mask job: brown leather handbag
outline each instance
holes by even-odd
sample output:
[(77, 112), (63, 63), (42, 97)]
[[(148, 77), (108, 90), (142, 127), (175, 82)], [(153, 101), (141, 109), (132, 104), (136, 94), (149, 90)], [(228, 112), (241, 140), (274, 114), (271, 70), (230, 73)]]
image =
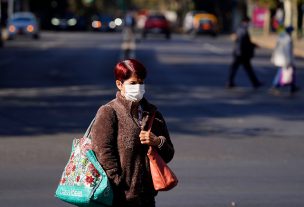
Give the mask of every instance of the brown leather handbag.
[[(150, 163), (150, 169), (155, 190), (160, 191), (167, 191), (171, 189), (176, 186), (178, 182), (177, 178), (173, 172), (166, 163), (161, 157), (158, 153), (156, 149), (150, 145), (147, 155), (149, 159)], [(155, 112), (154, 112), (149, 123), (149, 126), (148, 131), (151, 131), (152, 126), (155, 115)]]

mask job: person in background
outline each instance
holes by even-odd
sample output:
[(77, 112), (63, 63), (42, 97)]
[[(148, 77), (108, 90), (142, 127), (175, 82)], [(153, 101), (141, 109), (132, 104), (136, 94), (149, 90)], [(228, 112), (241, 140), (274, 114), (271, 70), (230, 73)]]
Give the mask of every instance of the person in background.
[(121, 59), (124, 59), (135, 58), (136, 40), (136, 33), (135, 35), (136, 27), (136, 21), (133, 13), (131, 11), (127, 13), (124, 19), (124, 27), (122, 33), (123, 37), (123, 41), (121, 47), (122, 51), (123, 51)]
[(132, 11), (131, 11), (127, 12), (127, 13), (124, 19), (124, 26), (129, 28), (133, 31), (131, 32), (135, 32), (136, 24), (136, 20), (134, 15)]
[(251, 41), (250, 36), (248, 30), (250, 19), (249, 17), (244, 17), (241, 23), (236, 32), (236, 36), (235, 43), (233, 51), (233, 61), (231, 65), (230, 66), (229, 73), (228, 82), (226, 85), (227, 88), (232, 88), (236, 87), (235, 81), (235, 77), (237, 73), (237, 71), (240, 65), (243, 65), (244, 68), (254, 88), (256, 89), (262, 86), (261, 82), (259, 81), (254, 72), (251, 64), (251, 60), (254, 56), (254, 51), (257, 46), (257, 45), (252, 42)]
[[(112, 185), (114, 193), (113, 207), (155, 207), (155, 196), (158, 194), (153, 185), (147, 153), (149, 146), (154, 146), (165, 162), (169, 162), (174, 157), (174, 150), (164, 118), (155, 105), (151, 104), (144, 96), (145, 92), (145, 82), (147, 71), (143, 64), (134, 59), (128, 59), (122, 61), (117, 64), (114, 70), (117, 89), (116, 98), (99, 108), (91, 132), (93, 149), (98, 160), (106, 172)], [(155, 116), (151, 132), (148, 132), (148, 126), (153, 113)]]
[(0, 19), (0, 48), (3, 47), (3, 42), (2, 31), (2, 27), (1, 16)]
[(276, 46), (271, 57), (271, 61), (275, 66), (279, 68), (277, 72), (273, 81), (272, 87), (270, 88), (270, 92), (276, 94), (280, 93), (278, 89), (282, 86), (290, 86), (290, 94), (296, 93), (299, 89), (299, 88), (296, 84), (296, 72), (294, 56), (293, 51), (293, 43), (292, 36), (291, 36), (294, 29), (292, 26), (289, 26), (284, 29), (281, 29), (280, 33), (279, 33), (277, 41)]

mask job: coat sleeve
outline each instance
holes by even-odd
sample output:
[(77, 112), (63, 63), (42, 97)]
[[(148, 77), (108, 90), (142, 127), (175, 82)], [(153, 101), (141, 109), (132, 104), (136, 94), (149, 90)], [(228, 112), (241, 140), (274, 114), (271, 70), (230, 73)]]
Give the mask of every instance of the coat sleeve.
[(121, 178), (120, 177), (121, 173), (121, 169), (118, 155), (117, 144), (117, 120), (116, 115), (114, 110), (111, 106), (105, 105), (100, 107), (96, 115), (94, 124), (93, 124), (91, 132), (92, 142), (92, 148), (96, 155), (98, 160), (102, 166), (110, 180), (116, 185), (119, 186)]
[(153, 124), (152, 131), (153, 133), (154, 131), (156, 136), (161, 136), (165, 138), (165, 141), (163, 145), (159, 148), (158, 147), (158, 152), (160, 155), (164, 160), (167, 163), (171, 161), (173, 157), (175, 152), (173, 144), (172, 144), (168, 129), (165, 121), (161, 113), (160, 112), (156, 112), (156, 116)]

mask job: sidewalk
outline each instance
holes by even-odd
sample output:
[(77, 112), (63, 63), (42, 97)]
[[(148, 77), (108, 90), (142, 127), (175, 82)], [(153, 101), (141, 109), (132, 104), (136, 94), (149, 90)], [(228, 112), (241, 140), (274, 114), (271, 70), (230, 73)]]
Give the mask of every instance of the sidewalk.
[[(263, 35), (252, 35), (251, 38), (253, 42), (254, 42), (261, 47), (264, 47), (269, 49), (273, 49), (275, 46), (277, 38), (277, 35), (275, 34), (271, 34), (267, 36)], [(295, 56), (304, 58), (304, 39), (302, 38), (303, 39), (298, 39), (294, 41), (294, 52)]]

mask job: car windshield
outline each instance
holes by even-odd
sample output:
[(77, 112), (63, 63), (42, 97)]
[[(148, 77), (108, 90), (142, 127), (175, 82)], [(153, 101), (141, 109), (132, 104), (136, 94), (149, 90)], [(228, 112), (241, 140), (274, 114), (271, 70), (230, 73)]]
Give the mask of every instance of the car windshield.
[(158, 16), (150, 16), (149, 19), (152, 20), (165, 20), (165, 17), (160, 15), (156, 15)]
[(17, 17), (19, 18), (15, 18), (11, 21), (16, 21), (14, 22), (19, 21), (28, 22), (33, 20), (31, 18), (23, 17)]
[(201, 23), (212, 22), (210, 19), (200, 19), (199, 22)]

